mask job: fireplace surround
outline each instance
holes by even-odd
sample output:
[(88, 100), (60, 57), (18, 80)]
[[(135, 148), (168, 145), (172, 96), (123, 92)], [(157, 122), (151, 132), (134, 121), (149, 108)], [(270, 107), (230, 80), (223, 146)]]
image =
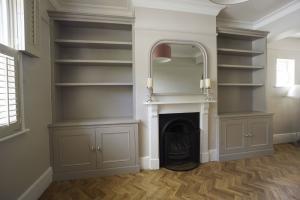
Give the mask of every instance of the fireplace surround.
[(150, 169), (154, 170), (160, 168), (159, 143), (159, 115), (161, 114), (184, 113), (199, 112), (200, 137), (199, 158), (199, 163), (205, 163), (211, 160), (217, 160), (218, 156), (219, 155), (211, 153), (208, 148), (208, 126), (209, 104), (215, 101), (200, 100), (196, 99), (183, 100), (179, 100), (175, 99), (171, 101), (164, 100), (148, 102), (145, 102), (148, 108), (148, 117), (147, 127), (149, 146), (149, 156), (144, 158), (141, 162), (144, 169)]
[(171, 114), (159, 114), (159, 147), (160, 167), (164, 167), (171, 170), (178, 171), (185, 171), (193, 169), (199, 166), (199, 148), (200, 138), (199, 117), (199, 113), (175, 113)]

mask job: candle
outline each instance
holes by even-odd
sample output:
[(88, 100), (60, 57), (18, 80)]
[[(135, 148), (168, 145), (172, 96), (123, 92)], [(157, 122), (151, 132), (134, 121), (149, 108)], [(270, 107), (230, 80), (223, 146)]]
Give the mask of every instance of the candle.
[(148, 78), (147, 81), (147, 88), (152, 88), (153, 87), (153, 83), (152, 78)]
[(201, 79), (200, 82), (200, 89), (203, 89), (204, 87), (204, 80)]
[(205, 87), (206, 89), (210, 89), (211, 87), (211, 80), (209, 79), (205, 79)]

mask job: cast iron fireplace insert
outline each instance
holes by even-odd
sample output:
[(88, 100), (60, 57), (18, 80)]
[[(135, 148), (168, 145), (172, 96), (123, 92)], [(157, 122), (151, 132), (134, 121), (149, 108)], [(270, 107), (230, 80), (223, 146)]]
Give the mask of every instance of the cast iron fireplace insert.
[(178, 171), (184, 171), (191, 170), (199, 166), (200, 138), (200, 130), (199, 125), (200, 113), (176, 113), (174, 114), (159, 114), (159, 147), (160, 167), (164, 167), (171, 170)]

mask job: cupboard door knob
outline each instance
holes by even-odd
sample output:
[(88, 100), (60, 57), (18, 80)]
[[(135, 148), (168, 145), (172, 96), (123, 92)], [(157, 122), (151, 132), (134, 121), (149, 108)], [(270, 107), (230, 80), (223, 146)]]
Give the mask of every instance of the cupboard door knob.
[(95, 151), (95, 147), (92, 145), (90, 148), (91, 151)]
[(247, 134), (243, 135), (246, 137), (249, 137), (249, 135)]
[(97, 146), (97, 151), (101, 151), (100, 152), (103, 150), (99, 147), (101, 146)]

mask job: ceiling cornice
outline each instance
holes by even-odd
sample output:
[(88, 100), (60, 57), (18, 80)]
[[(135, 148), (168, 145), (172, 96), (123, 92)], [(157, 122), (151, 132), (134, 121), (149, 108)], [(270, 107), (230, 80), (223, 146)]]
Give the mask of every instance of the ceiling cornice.
[(253, 23), (248, 21), (236, 20), (223, 19), (217, 18), (217, 26), (224, 27), (237, 27), (249, 29), (253, 29)]
[(133, 2), (133, 6), (135, 7), (139, 7), (152, 8), (166, 10), (185, 12), (191, 13), (200, 14), (210, 15), (217, 16), (222, 9), (226, 7), (225, 6), (216, 4), (213, 3), (208, 0), (132, 0)]
[(275, 21), (288, 15), (300, 9), (300, 2), (299, 0), (295, 0), (274, 11), (266, 15), (260, 19), (256, 21), (253, 22), (249, 21), (235, 20), (227, 19), (217, 18), (217, 21), (220, 26), (229, 26), (245, 28), (249, 28), (258, 29), (268, 25)]
[(128, 5), (124, 6), (112, 6), (102, 5), (100, 0), (97, 4), (93, 3), (93, 4), (86, 1), (81, 1), (73, 0), (75, 1), (70, 0), (65, 2), (61, 0), (49, 0), (49, 1), (53, 6), (56, 10), (61, 11), (72, 12), (87, 13), (94, 14), (98, 14), (100, 13), (104, 15), (129, 16), (130, 18), (133, 14), (131, 0), (126, 0)]
[[(278, 9), (267, 15), (258, 20), (253, 23), (253, 27), (256, 29), (260, 28), (269, 24), (275, 21), (292, 13), (300, 9), (300, 2), (299, 0), (295, 0), (291, 2)], [(296, 18), (295, 20), (297, 20)]]

